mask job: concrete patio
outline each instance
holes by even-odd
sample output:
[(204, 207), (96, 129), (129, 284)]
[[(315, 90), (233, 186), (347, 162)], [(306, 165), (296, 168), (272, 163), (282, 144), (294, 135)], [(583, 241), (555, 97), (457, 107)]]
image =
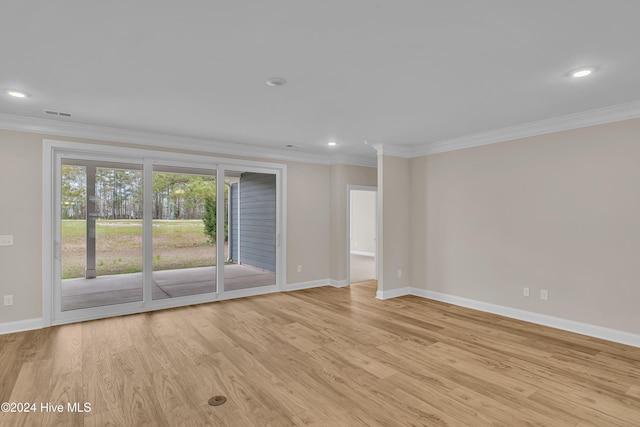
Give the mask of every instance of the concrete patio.
[[(139, 301), (142, 301), (142, 273), (131, 273), (118, 275), (102, 276), (92, 279), (79, 278), (62, 280), (62, 311)], [(152, 296), (153, 300), (214, 292), (216, 288), (216, 267), (200, 267), (186, 269), (157, 271), (153, 273)], [(275, 285), (275, 273), (247, 265), (241, 264), (229, 264), (224, 266), (225, 276), (225, 291)]]

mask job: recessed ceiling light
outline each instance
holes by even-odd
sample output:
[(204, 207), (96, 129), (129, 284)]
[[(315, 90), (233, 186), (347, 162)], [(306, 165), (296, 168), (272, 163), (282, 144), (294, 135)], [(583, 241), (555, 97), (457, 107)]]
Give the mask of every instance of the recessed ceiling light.
[(8, 89), (4, 91), (9, 95), (16, 98), (27, 98), (31, 96), (29, 93), (22, 91), (12, 89)]
[(579, 78), (588, 76), (593, 73), (594, 69), (592, 68), (582, 68), (571, 72), (571, 76), (575, 78)]
[(267, 78), (266, 84), (269, 86), (282, 86), (286, 84), (287, 82), (287, 80), (281, 77), (273, 77), (268, 79)]
[(336, 146), (337, 144), (337, 142), (335, 141), (329, 141), (328, 144), (330, 146)]

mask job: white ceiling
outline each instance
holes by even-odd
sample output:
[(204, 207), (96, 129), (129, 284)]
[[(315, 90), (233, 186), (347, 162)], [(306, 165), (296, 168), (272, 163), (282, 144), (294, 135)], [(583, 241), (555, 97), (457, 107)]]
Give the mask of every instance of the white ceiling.
[[(375, 152), (363, 140), (411, 148), (466, 136), (640, 100), (639, 1), (609, 0), (486, 0), (377, 0), (241, 0), (227, 1), (159, 0), (119, 1), (24, 0), (0, 2), (0, 90), (12, 88), (28, 91), (33, 96), (23, 101), (0, 94), (0, 113), (49, 119), (43, 109), (72, 113), (72, 118), (55, 120), (253, 145), (281, 151), (287, 143), (301, 146), (290, 150), (313, 154), (333, 154), (375, 157)], [(568, 78), (568, 71), (584, 66), (598, 67), (592, 76), (579, 80)], [(267, 87), (265, 79), (276, 76), (287, 78), (287, 86)], [(326, 147), (332, 137), (339, 145)]]

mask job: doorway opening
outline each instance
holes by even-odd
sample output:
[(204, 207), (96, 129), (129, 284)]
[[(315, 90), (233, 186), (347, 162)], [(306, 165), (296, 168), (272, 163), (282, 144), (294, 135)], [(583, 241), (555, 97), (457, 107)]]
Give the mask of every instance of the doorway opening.
[(376, 206), (377, 188), (368, 186), (348, 186), (348, 193), (348, 248), (347, 259), (349, 284), (377, 280), (377, 249)]

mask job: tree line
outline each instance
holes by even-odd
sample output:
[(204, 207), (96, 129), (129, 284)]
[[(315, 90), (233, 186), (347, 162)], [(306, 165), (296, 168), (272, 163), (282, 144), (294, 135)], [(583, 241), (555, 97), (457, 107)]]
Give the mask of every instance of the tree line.
[[(154, 172), (152, 182), (153, 206), (152, 213), (153, 219), (203, 219), (207, 213), (207, 201), (209, 199), (210, 211), (212, 200), (215, 206), (216, 192), (216, 179), (212, 176), (164, 173)], [(109, 219), (141, 219), (143, 214), (143, 180), (141, 171), (109, 168), (96, 168), (95, 183), (95, 193), (96, 211), (98, 218)], [(61, 187), (62, 219), (86, 219), (87, 187), (86, 169), (81, 166), (63, 166)]]

